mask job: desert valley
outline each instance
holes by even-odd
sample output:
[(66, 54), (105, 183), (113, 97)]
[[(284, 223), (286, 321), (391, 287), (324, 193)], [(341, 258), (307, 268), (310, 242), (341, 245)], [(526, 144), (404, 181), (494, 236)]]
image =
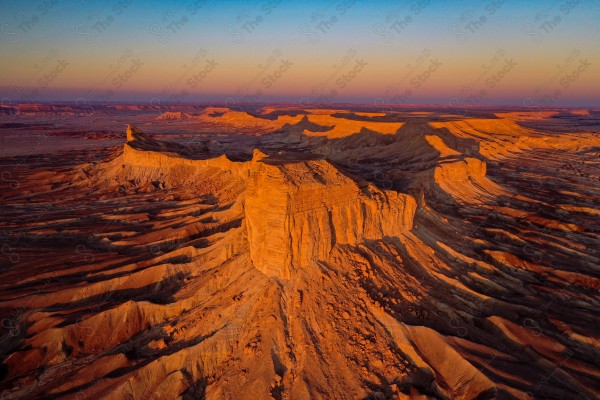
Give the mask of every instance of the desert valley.
[(285, 104), (227, 107), (211, 105), (177, 106), (24, 104), (1, 107), (0, 318), (2, 322), (0, 378), (1, 399), (363, 399), (597, 399), (600, 395), (600, 111), (592, 109), (455, 108), (430, 106), (381, 109), (373, 106), (324, 105), (308, 108)]

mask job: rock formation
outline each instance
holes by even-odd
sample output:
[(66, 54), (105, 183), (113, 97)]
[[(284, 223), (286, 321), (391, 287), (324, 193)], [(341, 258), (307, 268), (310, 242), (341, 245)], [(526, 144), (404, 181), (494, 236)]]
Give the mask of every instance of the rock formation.
[(273, 275), (283, 279), (289, 279), (292, 270), (304, 268), (321, 260), (327, 260), (335, 245), (357, 245), (366, 240), (377, 240), (389, 236), (397, 236), (402, 232), (411, 229), (417, 202), (411, 196), (390, 191), (383, 191), (365, 182), (360, 186), (324, 160), (287, 163), (267, 159), (255, 164), (251, 171), (245, 202), (245, 212), (251, 258), (255, 267), (269, 276)]

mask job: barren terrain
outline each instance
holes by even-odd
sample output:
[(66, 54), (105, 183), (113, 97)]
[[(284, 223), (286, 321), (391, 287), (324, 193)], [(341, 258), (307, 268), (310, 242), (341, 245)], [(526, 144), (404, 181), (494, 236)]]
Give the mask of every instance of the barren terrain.
[(600, 112), (591, 110), (474, 110), (429, 109), (377, 110), (366, 107), (303, 109), (285, 105), (239, 109), (200, 106), (163, 109), (138, 106), (97, 106), (91, 109), (61, 105), (2, 106), (0, 181), (0, 317), (2, 321), (0, 380), (2, 399), (151, 399), (561, 399), (597, 399), (600, 393)]

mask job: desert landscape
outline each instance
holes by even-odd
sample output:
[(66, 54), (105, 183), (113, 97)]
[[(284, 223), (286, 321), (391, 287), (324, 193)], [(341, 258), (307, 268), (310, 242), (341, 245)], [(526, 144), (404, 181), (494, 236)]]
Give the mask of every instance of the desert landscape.
[(0, 400), (600, 400), (600, 0), (520, 1), (362, 0), (300, 1), (20, 0), (0, 2), (0, 382)]
[(382, 109), (372, 105), (320, 104), (305, 108), (296, 104), (248, 104), (238, 107), (215, 104), (159, 106), (124, 104), (15, 103), (0, 106), (0, 174), (0, 317), (2, 324), (0, 355), (0, 399), (464, 399), (599, 399), (600, 391), (600, 110), (591, 108), (470, 107), (467, 113), (449, 106), (401, 106)]

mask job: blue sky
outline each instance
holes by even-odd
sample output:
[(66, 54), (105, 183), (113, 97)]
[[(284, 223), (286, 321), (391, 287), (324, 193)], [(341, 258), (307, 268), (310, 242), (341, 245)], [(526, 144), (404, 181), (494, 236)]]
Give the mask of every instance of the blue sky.
[(422, 0), (405, 2), (381, 1), (377, 2), (341, 0), (328, 2), (306, 1), (181, 1), (175, 2), (122, 0), (101, 2), (41, 0), (30, 2), (1, 2), (0, 7), (0, 47), (2, 54), (0, 90), (5, 102), (23, 100), (77, 100), (159, 102), (227, 101), (305, 101), (409, 103), (521, 104), (530, 100), (544, 106), (596, 106), (600, 87), (600, 2), (571, 0), (522, 2), (513, 0), (443, 2)]

